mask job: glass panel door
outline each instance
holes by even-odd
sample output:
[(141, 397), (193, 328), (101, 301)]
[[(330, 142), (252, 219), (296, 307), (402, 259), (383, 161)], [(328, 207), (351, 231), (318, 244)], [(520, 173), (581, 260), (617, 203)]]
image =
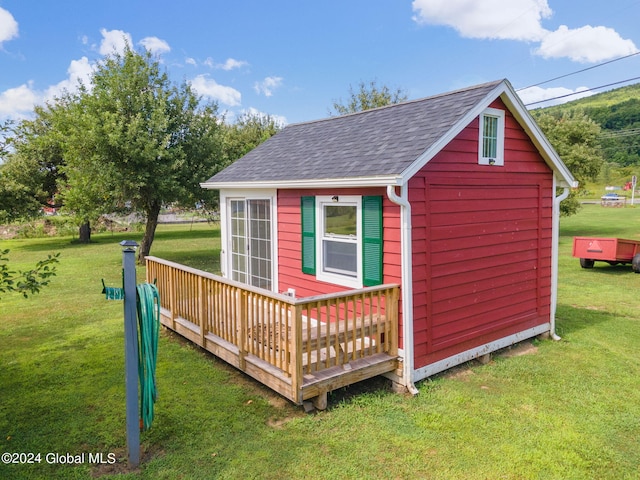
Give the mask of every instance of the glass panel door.
[(240, 281), (258, 287), (271, 290), (273, 272), (272, 261), (271, 201), (267, 199), (245, 199), (241, 200), (230, 200), (231, 244), (231, 267), (232, 279)]
[(230, 200), (231, 244), (231, 278), (240, 282), (247, 283), (247, 253), (248, 247), (246, 238), (247, 234), (245, 208), (245, 200)]

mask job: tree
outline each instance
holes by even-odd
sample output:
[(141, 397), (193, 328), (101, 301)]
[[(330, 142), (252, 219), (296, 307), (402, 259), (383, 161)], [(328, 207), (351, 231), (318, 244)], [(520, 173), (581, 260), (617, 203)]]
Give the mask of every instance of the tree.
[(10, 251), (7, 249), (0, 251), (0, 294), (11, 292), (16, 292), (20, 293), (26, 298), (31, 294), (38, 293), (41, 288), (48, 285), (51, 277), (56, 275), (56, 268), (55, 264), (58, 263), (59, 253), (53, 255), (49, 255), (47, 259), (39, 261), (33, 269), (25, 271), (14, 271), (9, 269), (7, 255)]
[(13, 221), (19, 218), (29, 218), (41, 214), (41, 209), (46, 206), (61, 207), (61, 203), (51, 204), (58, 190), (58, 183), (66, 181), (61, 169), (64, 163), (61, 141), (56, 134), (54, 124), (57, 109), (62, 108), (56, 104), (35, 108), (35, 118), (31, 120), (24, 120), (15, 127), (12, 142), (12, 151), (6, 155), (6, 161), (0, 173), (2, 180), (0, 191), (0, 197), (4, 196), (0, 220)]
[(29, 187), (22, 184), (15, 174), (21, 170), (18, 168), (13, 168), (9, 161), (12, 154), (12, 149), (10, 146), (13, 140), (13, 124), (9, 120), (0, 124), (0, 135), (2, 138), (0, 141), (0, 222), (11, 222), (20, 218), (33, 215), (39, 212), (40, 206)]
[(388, 86), (383, 85), (379, 88), (375, 79), (367, 85), (362, 80), (358, 85), (358, 89), (356, 92), (351, 84), (349, 87), (349, 98), (346, 103), (342, 103), (342, 99), (333, 102), (333, 111), (329, 110), (329, 115), (333, 116), (359, 112), (370, 109), (403, 102), (407, 100), (408, 96), (406, 92), (400, 89), (392, 91)]
[(5, 157), (10, 151), (10, 145), (12, 138), (12, 128), (13, 122), (10, 120), (6, 120), (0, 124), (0, 164), (4, 163)]
[(238, 118), (233, 124), (225, 125), (223, 129), (223, 150), (224, 166), (226, 167), (277, 133), (281, 129), (281, 125), (271, 116), (257, 113), (246, 113)]
[[(580, 184), (579, 190), (583, 189), (587, 180), (595, 180), (604, 162), (599, 146), (599, 137), (601, 130), (600, 126), (581, 111), (576, 110), (558, 113), (533, 112), (539, 126), (572, 174)], [(561, 205), (561, 214), (568, 215), (578, 212), (579, 204), (576, 197), (577, 192), (573, 191), (569, 197)]]
[(217, 105), (211, 102), (203, 104), (188, 83), (173, 85), (149, 52), (138, 53), (127, 47), (123, 54), (115, 53), (106, 57), (97, 67), (91, 77), (89, 85), (81, 87), (76, 100), (72, 98), (63, 127), (67, 185), (63, 193), (67, 207), (89, 217), (97, 212), (110, 212), (116, 206), (128, 206), (131, 210), (142, 213), (146, 219), (145, 231), (138, 253), (140, 263), (149, 254), (154, 237), (161, 207), (166, 204), (177, 203), (194, 205), (203, 195), (199, 182), (219, 170), (221, 166), (220, 126), (217, 117)]

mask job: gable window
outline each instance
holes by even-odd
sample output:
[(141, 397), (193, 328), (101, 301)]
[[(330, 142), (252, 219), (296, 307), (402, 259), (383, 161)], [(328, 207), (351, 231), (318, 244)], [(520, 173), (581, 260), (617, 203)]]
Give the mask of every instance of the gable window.
[(487, 108), (480, 116), (479, 143), (479, 164), (484, 165), (504, 165), (504, 111), (491, 108)]
[(382, 284), (382, 197), (374, 196), (319, 196), (317, 197), (302, 197), (301, 203), (302, 223), (302, 269), (304, 273), (314, 274), (318, 280), (354, 288)]

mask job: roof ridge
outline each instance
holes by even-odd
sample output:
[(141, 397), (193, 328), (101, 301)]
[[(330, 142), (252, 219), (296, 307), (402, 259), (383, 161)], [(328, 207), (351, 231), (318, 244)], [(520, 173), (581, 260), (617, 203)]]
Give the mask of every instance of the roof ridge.
[(444, 97), (459, 94), (468, 91), (487, 87), (491, 85), (497, 85), (505, 81), (507, 79), (501, 79), (461, 88), (456, 90), (435, 94), (430, 96), (413, 99), (398, 103), (391, 104), (351, 113), (346, 114), (299, 122), (293, 123), (286, 126), (289, 127), (307, 125), (335, 120), (339, 118), (346, 118), (360, 115), (369, 114), (376, 111), (422, 102), (435, 99), (440, 97)]

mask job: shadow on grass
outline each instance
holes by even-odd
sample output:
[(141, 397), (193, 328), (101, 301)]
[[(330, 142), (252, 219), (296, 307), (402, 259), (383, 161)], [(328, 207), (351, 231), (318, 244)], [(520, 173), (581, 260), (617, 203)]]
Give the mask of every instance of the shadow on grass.
[(562, 236), (571, 237), (577, 236), (586, 237), (613, 237), (620, 238), (637, 239), (637, 235), (629, 235), (627, 231), (621, 233), (621, 229), (619, 225), (614, 222), (608, 225), (600, 223), (594, 224), (594, 227), (588, 228), (581, 224), (571, 225), (563, 224), (562, 231)]
[[(117, 246), (122, 240), (134, 240), (140, 244), (143, 236), (143, 232), (105, 232), (92, 235), (91, 243), (80, 243), (76, 237), (46, 237), (34, 239), (17, 239), (18, 242), (27, 242), (19, 247), (23, 251), (44, 252), (67, 250), (72, 250), (94, 245)], [(220, 237), (220, 232), (218, 227), (213, 227), (206, 229), (201, 228), (192, 230), (185, 227), (184, 229), (168, 230), (158, 229), (154, 237), (154, 242), (158, 240), (184, 240), (215, 239)]]
[(556, 317), (556, 333), (561, 336), (573, 333), (582, 330), (586, 328), (590, 328), (597, 324), (612, 322), (616, 320), (617, 316), (607, 311), (587, 308), (580, 308), (572, 306), (559, 304), (557, 308)]
[(582, 269), (594, 275), (614, 275), (612, 276), (634, 274), (632, 269), (631, 264), (626, 264), (610, 265), (605, 262), (596, 262), (593, 268), (589, 269)]
[(174, 262), (194, 268), (219, 275), (221, 270), (220, 263), (220, 248), (206, 249), (176, 252), (164, 250), (152, 251), (152, 255), (169, 261)]
[[(210, 225), (209, 228), (204, 228), (200, 224), (196, 229), (192, 229), (183, 223), (180, 229), (164, 230), (161, 224), (155, 234), (155, 239), (169, 240), (188, 239), (219, 238), (220, 236), (220, 228), (217, 224), (216, 226)], [(140, 233), (140, 238), (142, 237), (142, 233)]]

